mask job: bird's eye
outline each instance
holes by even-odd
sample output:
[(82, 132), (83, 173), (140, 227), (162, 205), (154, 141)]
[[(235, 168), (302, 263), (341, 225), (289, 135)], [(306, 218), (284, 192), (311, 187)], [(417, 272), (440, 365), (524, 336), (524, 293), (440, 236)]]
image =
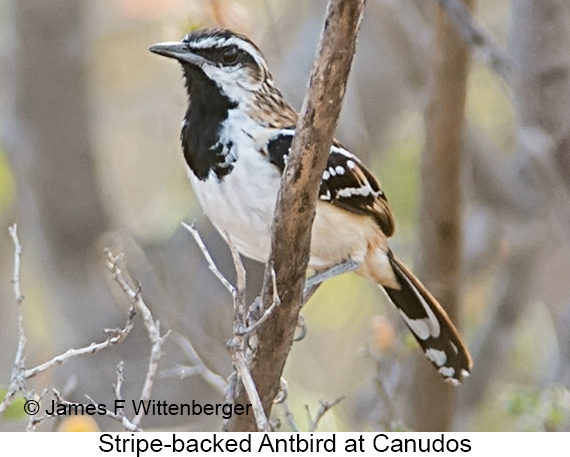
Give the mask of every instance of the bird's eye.
[(232, 65), (236, 63), (238, 59), (239, 53), (238, 48), (235, 46), (231, 46), (227, 48), (222, 52), (222, 63), (225, 65)]

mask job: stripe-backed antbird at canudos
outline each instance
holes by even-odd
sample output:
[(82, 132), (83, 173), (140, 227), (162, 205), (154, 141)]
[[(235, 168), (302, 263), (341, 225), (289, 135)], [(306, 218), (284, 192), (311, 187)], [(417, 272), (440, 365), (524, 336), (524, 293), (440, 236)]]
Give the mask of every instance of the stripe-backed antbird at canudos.
[[(179, 42), (160, 43), (149, 48), (152, 52), (175, 59), (181, 64), (189, 100), (189, 106), (182, 125), (181, 140), (190, 180), (201, 206), (219, 231), (228, 233), (241, 254), (261, 262), (267, 261), (270, 251), (271, 228), (280, 179), (286, 164), (298, 116), (275, 85), (262, 53), (247, 37), (225, 29), (207, 28), (191, 32)], [(309, 266), (319, 272), (351, 259), (358, 263), (357, 274), (374, 281), (382, 287), (395, 305), (431, 363), (446, 380), (458, 385), (468, 375), (472, 364), (470, 356), (457, 331), (444, 310), (422, 284), (390, 250), (387, 239), (394, 233), (394, 220), (388, 201), (378, 181), (356, 156), (334, 140), (321, 182), (312, 234)]]

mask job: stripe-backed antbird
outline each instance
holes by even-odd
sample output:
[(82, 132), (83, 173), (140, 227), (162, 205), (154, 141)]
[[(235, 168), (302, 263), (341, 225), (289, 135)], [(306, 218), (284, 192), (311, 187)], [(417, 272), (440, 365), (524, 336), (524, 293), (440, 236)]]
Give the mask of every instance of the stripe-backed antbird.
[[(264, 263), (269, 258), (271, 229), (277, 195), (294, 134), (298, 116), (275, 85), (262, 53), (247, 37), (225, 29), (207, 28), (191, 32), (179, 42), (160, 43), (149, 48), (152, 52), (175, 59), (181, 64), (189, 100), (189, 105), (182, 125), (181, 140), (190, 180), (201, 206), (219, 231), (228, 233), (241, 254)], [(456, 329), (439, 303), (389, 248), (388, 239), (394, 233), (394, 222), (389, 203), (378, 181), (356, 156), (334, 141), (331, 147), (327, 165), (322, 177), (311, 238), (310, 267), (321, 271), (349, 260), (359, 263), (355, 273), (379, 283), (395, 305), (428, 358), (443, 377), (454, 384), (459, 384), (469, 373), (472, 364), (470, 356)]]

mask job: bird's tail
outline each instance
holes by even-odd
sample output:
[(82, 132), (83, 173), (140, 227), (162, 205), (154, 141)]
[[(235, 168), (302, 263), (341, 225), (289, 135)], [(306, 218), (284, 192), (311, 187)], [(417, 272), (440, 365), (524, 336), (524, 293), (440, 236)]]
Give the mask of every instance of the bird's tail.
[(395, 288), (383, 286), (388, 296), (399, 310), (406, 323), (423, 350), (425, 354), (445, 380), (455, 385), (462, 383), (464, 377), (468, 376), (472, 365), (471, 357), (458, 332), (445, 311), (437, 301), (414, 275), (408, 270), (406, 266), (389, 251), (388, 258), (400, 288)]

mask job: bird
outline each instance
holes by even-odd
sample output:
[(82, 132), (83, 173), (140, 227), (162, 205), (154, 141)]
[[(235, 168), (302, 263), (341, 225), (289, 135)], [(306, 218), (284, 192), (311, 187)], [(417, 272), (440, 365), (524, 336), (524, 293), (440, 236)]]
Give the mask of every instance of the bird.
[[(201, 28), (189, 33), (178, 42), (163, 42), (149, 47), (150, 52), (178, 61), (181, 66), (189, 104), (183, 120), (180, 138), (190, 181), (201, 207), (219, 232), (228, 234), (238, 251), (246, 257), (266, 263), (270, 253), (271, 228), (281, 176), (286, 166), (299, 114), (290, 106), (276, 85), (261, 50), (245, 35), (223, 28)], [(416, 277), (393, 253), (388, 244), (388, 238), (394, 234), (395, 226), (390, 204), (377, 179), (354, 154), (333, 139), (326, 167), (321, 179), (315, 217), (312, 229), (309, 267), (319, 272), (348, 261), (357, 262), (356, 273), (379, 284), (398, 310), (428, 359), (445, 380), (454, 385), (461, 384), (471, 371), (472, 359), (457, 330), (440, 304)]]

